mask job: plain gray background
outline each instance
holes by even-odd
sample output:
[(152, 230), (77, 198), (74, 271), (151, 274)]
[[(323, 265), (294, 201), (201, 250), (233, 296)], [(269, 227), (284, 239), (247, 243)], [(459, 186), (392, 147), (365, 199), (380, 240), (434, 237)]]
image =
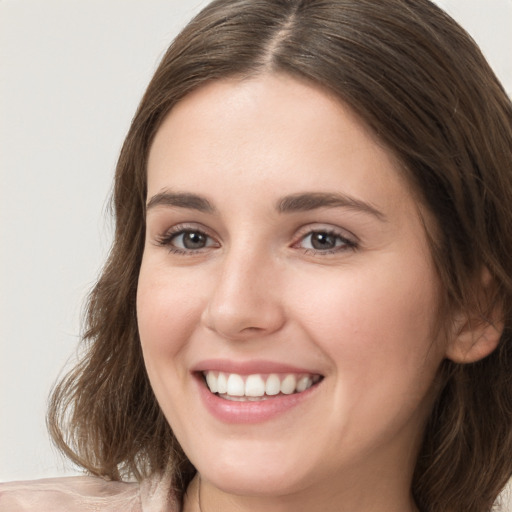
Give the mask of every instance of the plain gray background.
[[(105, 212), (117, 155), (137, 104), (160, 58), (173, 37), (206, 1), (191, 0), (0, 0), (0, 433), (0, 480), (27, 479), (76, 473), (52, 448), (45, 429), (46, 400), (53, 382), (74, 357), (78, 340), (80, 312), (86, 295), (97, 275), (109, 247), (111, 228)], [(477, 40), (508, 91), (512, 91), (512, 0), (438, 0)]]

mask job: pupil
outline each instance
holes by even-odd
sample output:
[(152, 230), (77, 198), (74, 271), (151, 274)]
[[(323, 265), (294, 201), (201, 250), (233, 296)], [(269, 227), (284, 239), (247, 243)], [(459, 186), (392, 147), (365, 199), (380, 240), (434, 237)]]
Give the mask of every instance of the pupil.
[(313, 234), (311, 242), (313, 247), (320, 250), (323, 249), (330, 249), (335, 247), (335, 237), (326, 233), (319, 232)]
[(187, 232), (184, 236), (183, 241), (185, 248), (189, 249), (193, 249), (204, 248), (206, 241), (205, 236), (200, 233), (196, 232)]

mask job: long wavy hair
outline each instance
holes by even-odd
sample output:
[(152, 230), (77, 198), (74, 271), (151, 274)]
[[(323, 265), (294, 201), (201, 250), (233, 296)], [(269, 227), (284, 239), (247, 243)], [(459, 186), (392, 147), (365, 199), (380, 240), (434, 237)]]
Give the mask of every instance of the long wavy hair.
[[(473, 40), (450, 17), (428, 0), (215, 0), (190, 22), (168, 49), (146, 91), (130, 127), (118, 161), (112, 203), (116, 226), (112, 249), (99, 279), (89, 297), (83, 334), (83, 356), (76, 367), (53, 389), (47, 422), (55, 443), (75, 462), (93, 474), (116, 480), (130, 476), (140, 479), (171, 466), (176, 490), (180, 496), (196, 472), (175, 438), (156, 401), (144, 367), (137, 327), (136, 292), (145, 234), (146, 170), (148, 154), (154, 135), (173, 106), (193, 90), (210, 81), (232, 76), (247, 77), (269, 72), (280, 72), (307, 80), (330, 91), (358, 114), (384, 146), (394, 154), (412, 189), (434, 220), (436, 234), (429, 233), (432, 255), (444, 289), (443, 308), (447, 312), (460, 308), (475, 308), (475, 278), (486, 267), (494, 285), (488, 308), (499, 306), (505, 325), (498, 348), (484, 360), (464, 365), (445, 360), (439, 370), (440, 391), (427, 424), (412, 483), (412, 491), (420, 509), (431, 512), (488, 512), (512, 473), (512, 104)], [(485, 322), (489, 311), (480, 311)]]

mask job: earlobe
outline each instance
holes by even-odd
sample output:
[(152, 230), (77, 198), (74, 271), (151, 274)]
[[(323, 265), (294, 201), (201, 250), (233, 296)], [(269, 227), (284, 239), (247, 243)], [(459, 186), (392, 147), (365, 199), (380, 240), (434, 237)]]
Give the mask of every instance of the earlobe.
[(447, 346), (446, 357), (454, 362), (461, 364), (473, 363), (490, 355), (498, 346), (503, 330), (503, 321), (495, 322), (497, 323), (482, 319), (470, 321), (467, 319), (461, 327), (461, 322), (457, 322), (459, 326)]
[(476, 304), (473, 308), (474, 313), (470, 314), (466, 311), (458, 314), (454, 320), (451, 337), (447, 345), (446, 357), (454, 362), (462, 364), (475, 362), (488, 356), (497, 348), (504, 328), (503, 311), (499, 303), (495, 303), (490, 292), (493, 286), (493, 280), (488, 269), (484, 268), (480, 277), (480, 286), (477, 295)]

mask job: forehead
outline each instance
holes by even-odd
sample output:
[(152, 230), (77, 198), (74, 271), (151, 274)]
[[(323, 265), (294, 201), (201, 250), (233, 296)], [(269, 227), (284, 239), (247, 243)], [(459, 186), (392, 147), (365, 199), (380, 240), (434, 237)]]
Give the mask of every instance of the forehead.
[[(148, 169), (148, 197), (168, 188), (188, 190), (192, 187), (200, 189), (207, 195), (219, 192), (218, 197), (222, 201), (224, 191), (236, 192), (236, 197), (241, 197), (249, 186), (254, 195), (259, 191), (269, 198), (272, 191), (278, 191), (283, 195), (306, 191), (335, 192), (365, 197), (368, 203), (376, 202), (383, 208), (403, 204), (404, 195), (411, 202), (415, 202), (392, 154), (383, 147), (365, 125), (349, 107), (318, 86), (281, 74), (269, 74), (245, 80), (227, 79), (211, 82), (185, 97), (167, 116), (156, 135), (150, 151)], [(232, 194), (224, 199), (233, 201)]]

